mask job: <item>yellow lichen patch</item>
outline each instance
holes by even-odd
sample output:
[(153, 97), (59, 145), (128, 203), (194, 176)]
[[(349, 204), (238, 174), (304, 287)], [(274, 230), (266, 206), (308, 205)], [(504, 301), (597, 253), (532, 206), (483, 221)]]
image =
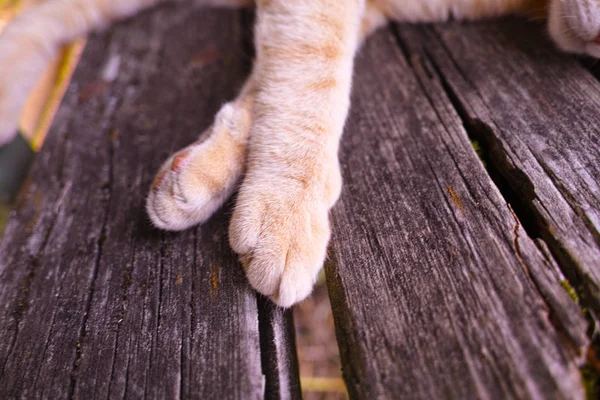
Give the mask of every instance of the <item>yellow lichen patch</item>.
[(462, 200), (459, 196), (454, 190), (451, 186), (448, 186), (447, 191), (448, 194), (450, 199), (457, 209), (461, 212), (463, 212), (464, 206), (464, 204)]
[(111, 128), (110, 135), (111, 141), (114, 142), (117, 140), (119, 133), (119, 129), (117, 128), (113, 128), (112, 130)]
[(212, 264), (211, 268), (211, 272), (210, 283), (211, 287), (209, 291), (209, 296), (214, 296), (218, 295), (218, 280), (219, 266), (216, 264)]
[(177, 274), (176, 277), (175, 284), (177, 285), (181, 285), (182, 281), (182, 277), (181, 274)]
[(193, 54), (190, 58), (189, 63), (192, 67), (200, 69), (208, 65), (219, 61), (222, 57), (221, 53), (217, 47), (212, 46), (199, 50)]
[(329, 378), (311, 377), (303, 376), (300, 378), (301, 382), (301, 386), (304, 392), (305, 391), (327, 393), (340, 393), (346, 395), (347, 393), (345, 384), (342, 378)]
[(31, 233), (38, 222), (41, 214), (41, 210), (44, 198), (43, 193), (38, 190), (36, 190), (33, 195), (34, 214), (32, 218), (26, 223), (25, 230), (26, 233)]
[(9, 207), (8, 205), (0, 204), (0, 237), (1, 237), (7, 222), (10, 211)]

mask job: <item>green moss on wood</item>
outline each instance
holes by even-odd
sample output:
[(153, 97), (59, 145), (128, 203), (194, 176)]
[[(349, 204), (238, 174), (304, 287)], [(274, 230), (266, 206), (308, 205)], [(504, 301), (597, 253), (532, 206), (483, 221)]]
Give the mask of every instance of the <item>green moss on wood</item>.
[(485, 168), (487, 168), (487, 166), (483, 152), (483, 151), (479, 142), (480, 141), (474, 140), (469, 141), (471, 142), (472, 146)]
[(595, 340), (589, 349), (588, 348), (586, 363), (581, 370), (582, 376), (582, 382), (585, 389), (587, 400), (595, 400), (600, 398), (600, 361), (597, 356), (597, 351), (600, 346), (599, 340)]
[(562, 286), (576, 303), (579, 303), (579, 297), (577, 293), (573, 287), (569, 282), (569, 281), (565, 279), (560, 281), (561, 286)]
[(0, 237), (1, 237), (4, 231), (5, 226), (8, 220), (8, 217), (10, 209), (8, 205), (2, 204), (0, 204)]
[(600, 385), (599, 384), (599, 378), (597, 373), (592, 369), (587, 367), (582, 369), (582, 379), (586, 394), (586, 400), (595, 400), (598, 398)]

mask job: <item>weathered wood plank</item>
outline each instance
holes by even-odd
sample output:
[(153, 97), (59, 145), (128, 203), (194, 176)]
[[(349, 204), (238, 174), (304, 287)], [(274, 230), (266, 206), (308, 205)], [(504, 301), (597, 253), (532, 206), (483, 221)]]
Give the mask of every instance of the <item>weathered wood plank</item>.
[[(147, 14), (90, 40), (48, 141), (35, 162), (29, 184), (23, 191), (0, 244), (0, 327), (0, 391), (0, 398), (180, 398), (262, 398), (265, 388), (277, 388), (280, 398), (298, 398), (299, 388), (291, 315), (268, 310), (261, 314), (261, 324), (280, 334), (276, 340), (264, 340), (262, 351), (279, 356), (271, 359), (266, 372), (278, 371), (278, 375), (262, 375), (257, 299), (227, 243), (227, 209), (196, 230), (175, 234), (153, 230), (144, 212), (144, 198), (156, 170), (169, 153), (192, 141), (207, 127), (221, 104), (234, 96), (250, 68), (245, 33), (240, 13), (167, 7)], [(120, 68), (116, 81), (108, 85), (99, 81), (104, 65), (119, 56)], [(191, 57), (216, 48), (220, 59), (190, 63)]]
[(534, 219), (538, 229), (568, 278), (576, 283), (585, 303), (600, 312), (600, 83), (574, 58), (557, 52), (544, 33), (544, 28), (520, 19), (508, 19), (500, 21), (460, 25), (440, 25), (428, 28), (406, 28), (398, 31), (413, 53), (429, 58), (446, 82), (472, 136), (479, 140), (487, 151), (495, 167), (517, 194), (529, 218)]
[(341, 199), (333, 211), (334, 235), (327, 275), (346, 381), (352, 398), (539, 398), (583, 398), (583, 391), (577, 366), (587, 343), (585, 325), (578, 308), (559, 284), (551, 260), (546, 259), (512, 213), (476, 155), (459, 118), (436, 75), (421, 62), (411, 68), (390, 31), (383, 31), (370, 38), (358, 58), (352, 109), (341, 149), (345, 185)]

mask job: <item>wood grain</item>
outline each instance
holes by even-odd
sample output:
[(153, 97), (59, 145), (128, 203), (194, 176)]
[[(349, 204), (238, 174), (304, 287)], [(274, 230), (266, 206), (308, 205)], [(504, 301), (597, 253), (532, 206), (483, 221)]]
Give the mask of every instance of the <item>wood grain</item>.
[(386, 29), (368, 40), (357, 61), (352, 110), (342, 144), (341, 155), (345, 185), (341, 199), (333, 211), (334, 238), (326, 271), (346, 383), (352, 398), (505, 398), (562, 399), (584, 398), (578, 366), (588, 342), (580, 310), (560, 285), (554, 261), (546, 256), (529, 237), (477, 157), (459, 117), (431, 63), (405, 52), (392, 32)]
[[(352, 398), (583, 398), (579, 368), (588, 343), (580, 310), (562, 287), (559, 267), (572, 279), (579, 280), (590, 304), (596, 304), (598, 254), (596, 182), (598, 177), (596, 118), (598, 83), (572, 60), (548, 50), (536, 27), (512, 20), (482, 25), (445, 25), (384, 30), (368, 41), (358, 59), (352, 109), (341, 150), (345, 188), (340, 202), (333, 211), (334, 236), (327, 266), (327, 277), (346, 382)], [(232, 98), (249, 70), (246, 18), (239, 13), (166, 7), (91, 39), (45, 147), (37, 158), (0, 246), (0, 398), (116, 398), (300, 398), (292, 315), (255, 296), (226, 242), (228, 208), (198, 229), (172, 235), (152, 229), (142, 207), (154, 172), (169, 153), (197, 138), (223, 102)], [(467, 133), (482, 141), (492, 158), (490, 168), (500, 171), (534, 216), (541, 237), (532, 237), (496, 186), (474, 151)], [(103, 66), (118, 56), (121, 68), (115, 82), (100, 82)]]
[[(291, 314), (268, 310), (261, 313), (260, 323), (279, 333), (276, 340), (262, 342), (262, 353), (278, 354), (261, 371), (261, 346), (257, 300), (227, 242), (228, 207), (199, 229), (178, 233), (163, 233), (152, 228), (144, 210), (144, 199), (154, 174), (169, 153), (194, 140), (209, 125), (221, 104), (234, 97), (248, 72), (250, 61), (246, 45), (246, 27), (240, 13), (167, 7), (144, 15), (90, 40), (47, 142), (34, 165), (0, 246), (0, 398), (236, 398), (243, 399), (262, 398), (266, 388), (276, 388), (279, 398), (298, 398), (299, 388)], [(98, 84), (105, 64), (119, 56), (120, 68), (116, 81)], [(218, 56), (198, 64), (196, 55), (209, 49)]]
[(557, 52), (544, 33), (544, 27), (519, 19), (505, 19), (488, 23), (456, 25), (438, 25), (432, 28), (406, 28), (398, 31), (412, 54), (427, 57), (443, 79), (472, 136), (481, 142), (498, 172), (516, 194), (526, 217), (533, 220), (534, 228), (545, 241), (567, 277), (573, 282), (586, 305), (600, 312), (600, 134), (600, 83), (573, 57)]

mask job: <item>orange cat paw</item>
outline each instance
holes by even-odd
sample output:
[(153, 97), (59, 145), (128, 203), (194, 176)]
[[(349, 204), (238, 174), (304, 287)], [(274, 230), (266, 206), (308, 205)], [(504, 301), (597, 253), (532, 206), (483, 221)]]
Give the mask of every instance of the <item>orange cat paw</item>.
[(195, 143), (174, 154), (163, 164), (154, 181), (147, 199), (147, 211), (154, 225), (161, 229), (172, 230), (182, 230), (206, 221), (231, 195), (242, 173), (246, 154), (246, 148), (250, 127), (249, 111), (228, 103), (221, 109), (214, 124), (205, 135), (206, 139)]
[(337, 161), (324, 170), (325, 180), (313, 179), (306, 181), (274, 174), (269, 166), (262, 171), (255, 171), (245, 180), (240, 192), (230, 226), (230, 245), (239, 255), (244, 266), (248, 280), (255, 290), (269, 297), (279, 306), (288, 307), (303, 300), (310, 294), (325, 259), (330, 232), (328, 217), (328, 211), (339, 195), (341, 183)]

